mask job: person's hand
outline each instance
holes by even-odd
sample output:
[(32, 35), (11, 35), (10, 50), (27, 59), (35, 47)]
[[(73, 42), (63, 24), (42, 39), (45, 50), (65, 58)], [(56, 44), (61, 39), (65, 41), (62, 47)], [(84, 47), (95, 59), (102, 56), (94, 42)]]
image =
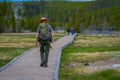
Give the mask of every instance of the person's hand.
[(51, 42), (52, 43), (55, 41), (52, 39)]
[(36, 41), (35, 44), (36, 47), (38, 45)]
[(38, 42), (36, 40), (35, 45), (38, 46)]

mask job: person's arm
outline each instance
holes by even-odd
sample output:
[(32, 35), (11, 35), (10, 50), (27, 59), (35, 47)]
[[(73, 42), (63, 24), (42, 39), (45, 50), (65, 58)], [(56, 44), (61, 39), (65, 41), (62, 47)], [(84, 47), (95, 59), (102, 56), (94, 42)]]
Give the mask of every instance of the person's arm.
[(39, 33), (36, 33), (36, 37), (35, 44), (37, 47), (38, 43), (38, 37)]
[(38, 41), (39, 31), (39, 25), (36, 33), (36, 38), (35, 43), (36, 47), (38, 45)]
[(51, 37), (51, 41), (53, 44), (54, 40), (54, 33), (52, 32), (50, 32)]
[(54, 41), (54, 35), (52, 27), (49, 25), (49, 28), (51, 39), (52, 44)]
[(37, 40), (39, 33), (37, 31), (36, 36), (36, 40)]

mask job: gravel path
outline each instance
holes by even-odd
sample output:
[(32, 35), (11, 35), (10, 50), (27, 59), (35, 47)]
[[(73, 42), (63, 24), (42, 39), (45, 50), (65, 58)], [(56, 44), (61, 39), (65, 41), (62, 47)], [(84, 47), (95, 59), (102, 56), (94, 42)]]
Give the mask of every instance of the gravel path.
[(60, 49), (69, 43), (72, 42), (73, 38), (74, 40), (74, 36), (66, 36), (58, 40), (52, 44), (52, 49), (50, 51), (48, 66), (47, 68), (41, 67), (40, 66), (40, 59), (39, 48), (36, 48), (32, 49), (27, 53), (26, 54), (15, 61), (14, 60), (12, 64), (8, 66), (0, 72), (0, 80), (54, 80), (54, 73), (56, 69), (58, 64), (57, 62), (58, 56), (60, 52)]

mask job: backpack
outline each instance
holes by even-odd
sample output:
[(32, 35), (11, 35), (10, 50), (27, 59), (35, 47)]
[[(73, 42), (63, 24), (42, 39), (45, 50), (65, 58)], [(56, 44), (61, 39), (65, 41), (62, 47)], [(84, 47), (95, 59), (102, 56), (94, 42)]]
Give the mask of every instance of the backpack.
[(46, 27), (41, 27), (39, 24), (39, 30), (38, 41), (43, 40), (49, 40), (49, 42), (51, 38), (50, 33), (50, 26), (48, 25), (44, 26)]

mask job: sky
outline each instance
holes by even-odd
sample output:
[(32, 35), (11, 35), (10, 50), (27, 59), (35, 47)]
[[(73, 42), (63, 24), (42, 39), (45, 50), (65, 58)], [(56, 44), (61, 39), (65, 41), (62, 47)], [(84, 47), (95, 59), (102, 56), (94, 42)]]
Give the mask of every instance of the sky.
[[(6, 1), (10, 2), (19, 1), (34, 1), (32, 0), (6, 0)], [(68, 0), (71, 1), (93, 1), (91, 0)], [(4, 1), (4, 0), (0, 0), (0, 2)], [(57, 0), (59, 1), (61, 0)], [(48, 1), (49, 1), (50, 0), (48, 0)]]

